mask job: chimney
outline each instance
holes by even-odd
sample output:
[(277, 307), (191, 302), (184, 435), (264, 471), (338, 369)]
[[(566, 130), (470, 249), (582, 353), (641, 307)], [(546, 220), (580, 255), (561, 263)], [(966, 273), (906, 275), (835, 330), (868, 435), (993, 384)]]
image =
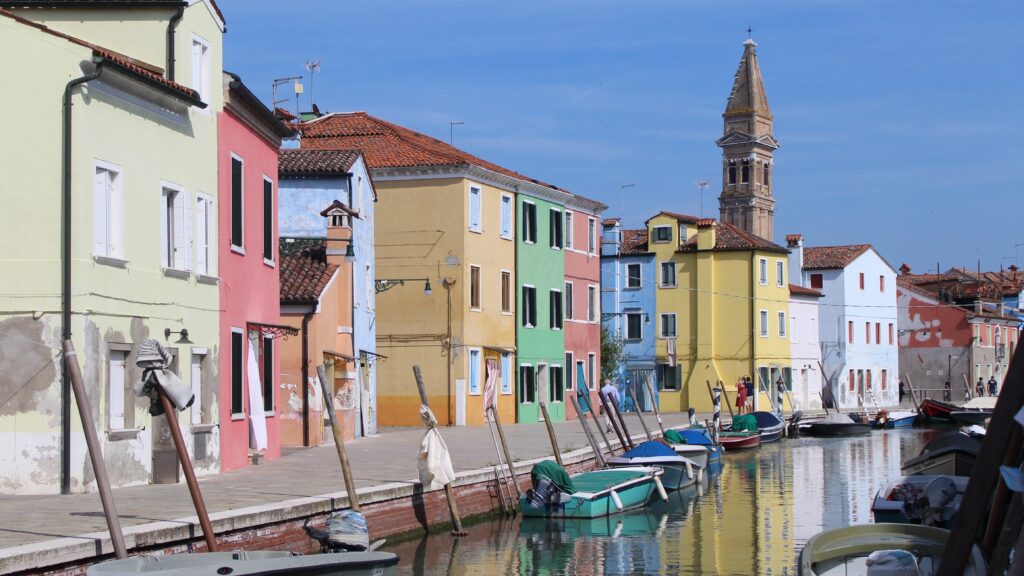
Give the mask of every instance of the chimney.
[(790, 252), (787, 263), (789, 272), (788, 277), (789, 283), (794, 285), (803, 286), (803, 274), (802, 270), (804, 261), (803, 252), (803, 235), (798, 233), (796, 234), (790, 234), (786, 236), (787, 247), (789, 248)]
[(911, 273), (911, 268), (908, 264), (904, 263), (900, 267), (899, 271), (901, 275), (907, 275)]
[(327, 232), (326, 257), (328, 263), (343, 266), (346, 262), (346, 256), (351, 254), (354, 259), (355, 247), (351, 243), (353, 233), (352, 228), (352, 212), (337, 199), (320, 214), (327, 219)]
[(710, 218), (697, 220), (697, 247), (698, 251), (711, 250), (715, 248), (717, 239), (717, 224), (715, 220)]
[(601, 252), (601, 256), (615, 256), (619, 254), (621, 247), (621, 218), (607, 218), (602, 221), (602, 229)]

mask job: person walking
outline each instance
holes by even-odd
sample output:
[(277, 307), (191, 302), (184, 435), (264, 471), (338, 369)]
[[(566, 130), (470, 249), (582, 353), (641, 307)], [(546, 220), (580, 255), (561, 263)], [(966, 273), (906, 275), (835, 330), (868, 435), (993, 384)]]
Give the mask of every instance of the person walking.
[(979, 398), (984, 395), (984, 384), (983, 379), (980, 375), (976, 384), (976, 394)]
[(738, 381), (736, 386), (737, 392), (736, 403), (737, 413), (742, 414), (745, 412), (747, 398), (746, 389), (747, 391), (746, 384), (742, 376)]
[[(620, 405), (620, 397), (618, 389), (612, 384), (610, 379), (606, 378), (601, 389), (601, 394), (607, 397), (610, 405), (611, 404), (618, 408)], [(606, 432), (612, 432), (612, 416), (606, 409), (605, 412)]]
[(754, 397), (755, 391), (753, 382), (750, 376), (746, 376), (745, 379), (747, 406), (746, 413), (752, 413), (754, 404)]
[(988, 391), (990, 396), (996, 396), (997, 388), (998, 384), (993, 374), (990, 378), (988, 382)]
[(898, 383), (898, 389), (899, 403), (902, 405), (904, 398), (906, 394), (904, 382), (900, 379)]
[(945, 402), (951, 402), (951, 384), (949, 380), (944, 381), (944, 389), (943, 396)]

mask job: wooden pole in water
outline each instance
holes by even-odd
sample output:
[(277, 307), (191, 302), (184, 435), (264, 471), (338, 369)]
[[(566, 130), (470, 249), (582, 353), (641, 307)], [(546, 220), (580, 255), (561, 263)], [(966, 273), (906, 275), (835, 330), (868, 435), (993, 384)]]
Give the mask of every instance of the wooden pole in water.
[(553, 426), (551, 422), (546, 403), (542, 400), (539, 400), (539, 405), (546, 427), (550, 442), (551, 443), (555, 459), (559, 466), (564, 468), (559, 447), (557, 441)]
[(625, 440), (616, 420), (611, 410), (611, 402), (605, 393), (599, 391), (599, 396), (602, 401), (602, 405), (608, 421), (619, 440), (621, 446), (623, 450), (628, 450), (628, 445)]
[(917, 396), (910, 377), (908, 373), (903, 376), (906, 380), (909, 389), (911, 393), (912, 399), (919, 415), (921, 412), (921, 406), (917, 399)]
[[(1001, 529), (1006, 517), (1011, 495), (1000, 473), (997, 482), (996, 490), (992, 502), (991, 510), (982, 542), (982, 550), (988, 558), (992, 558)], [(1021, 426), (1014, 426), (1004, 453), (1002, 465), (1014, 468), (1019, 467), (1022, 441)], [(1019, 523), (1021, 518), (1014, 519)]]
[(1014, 429), (1019, 429), (1019, 425), (1013, 418), (1024, 403), (1024, 347), (1018, 346), (1010, 365), (994, 410), (980, 451), (976, 459), (960, 506), (953, 520), (949, 536), (937, 572), (937, 576), (956, 576), (964, 573), (974, 542), (988, 509), (987, 505), (1000, 479), (999, 467), (1005, 458), (1006, 450)]
[(71, 385), (82, 424), (90, 459), (92, 466), (115, 556), (119, 559), (127, 559), (127, 550), (102, 453), (95, 423), (87, 396), (75, 349), (71, 340), (64, 340), (62, 344), (65, 364), (67, 367)]
[(496, 428), (498, 432), (498, 435), (510, 476), (517, 495), (517, 502), (522, 495), (515, 472), (513, 462), (503, 430), (500, 419), (495, 408), (492, 405), (489, 409)]
[(329, 419), (337, 453), (343, 476), (350, 508), (357, 513), (361, 511), (355, 484), (343, 439), (343, 432), (334, 407), (334, 392), (328, 384), (325, 365), (321, 364), (316, 367), (317, 374)]
[(638, 418), (648, 440), (650, 441), (654, 439), (644, 419), (638, 402), (635, 394), (633, 391), (632, 387), (627, 389), (627, 390), (634, 404)]
[(655, 391), (651, 382), (651, 376), (648, 372), (645, 378), (645, 384), (652, 399), (652, 405), (662, 437), (664, 437), (665, 433), (658, 405), (658, 396), (656, 396)]
[(973, 399), (974, 396), (970, 382), (966, 373), (963, 373), (962, 376), (965, 383), (965, 388), (968, 399)]
[[(614, 448), (606, 433), (605, 428), (601, 424), (597, 413), (593, 408), (589, 395), (589, 392), (580, 396), (586, 404), (586, 407), (594, 420), (595, 426), (600, 434), (604, 443), (607, 448), (609, 456), (614, 456)], [(600, 398), (600, 392), (598, 394)]]
[(623, 435), (627, 442), (630, 448), (634, 448), (635, 446), (629, 433), (625, 422), (617, 403), (611, 403), (613, 414), (613, 420), (617, 419), (620, 424)]
[[(452, 486), (449, 482), (444, 488), (454, 528), (451, 533), (458, 536), (468, 534), (463, 528)], [(429, 408), (429, 402), (420, 368), (417, 364), (413, 366), (414, 375), (419, 394), (423, 405)], [(427, 424), (428, 429), (436, 429), (436, 424), (432, 421)]]
[(600, 468), (607, 467), (607, 463), (592, 431), (591, 431), (587, 422), (586, 413), (582, 412), (580, 405), (576, 398), (570, 394), (570, 401), (575, 409), (585, 435), (595, 455), (595, 459)]
[(182, 437), (173, 405), (160, 386), (156, 386), (177, 453), (188, 487), (204, 536), (208, 552), (217, 552), (218, 548), (216, 540), (202, 495), (200, 491), (193, 467)]
[[(512, 501), (511, 490), (507, 485), (505, 471), (505, 462), (495, 434), (494, 429), (491, 425), (490, 405), (485, 410), (485, 420), (493, 442), (498, 460), (498, 465), (495, 470), (496, 476), (503, 513), (509, 513), (513, 510), (506, 509), (505, 498), (507, 492), (509, 500)], [(514, 509), (515, 503), (511, 502), (511, 508)]]

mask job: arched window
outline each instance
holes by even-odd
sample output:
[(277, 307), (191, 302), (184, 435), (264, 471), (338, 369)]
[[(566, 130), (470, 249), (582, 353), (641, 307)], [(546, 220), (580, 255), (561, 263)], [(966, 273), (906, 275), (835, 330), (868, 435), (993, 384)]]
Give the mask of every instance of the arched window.
[(766, 186), (770, 186), (770, 171), (769, 164), (765, 163), (763, 166), (763, 184)]
[(741, 178), (740, 183), (749, 183), (749, 177), (750, 173), (749, 168), (749, 161), (743, 160), (741, 167)]
[(728, 184), (732, 185), (736, 184), (736, 167), (734, 164), (730, 164), (728, 168)]

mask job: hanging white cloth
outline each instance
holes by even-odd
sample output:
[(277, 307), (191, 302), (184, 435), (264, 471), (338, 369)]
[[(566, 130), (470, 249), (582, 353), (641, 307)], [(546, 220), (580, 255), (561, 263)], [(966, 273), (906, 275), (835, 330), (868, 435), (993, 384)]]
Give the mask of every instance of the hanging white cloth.
[(455, 475), (447, 447), (439, 431), (436, 427), (436, 418), (427, 406), (421, 405), (420, 412), (421, 418), (426, 423), (431, 423), (435, 425), (429, 427), (421, 442), (418, 461), (419, 479), (425, 489), (432, 490), (441, 488), (455, 480)]
[(267, 449), (267, 431), (262, 388), (256, 351), (250, 338), (247, 366), (247, 374), (249, 409), (250, 437), (250, 448), (260, 451)]

